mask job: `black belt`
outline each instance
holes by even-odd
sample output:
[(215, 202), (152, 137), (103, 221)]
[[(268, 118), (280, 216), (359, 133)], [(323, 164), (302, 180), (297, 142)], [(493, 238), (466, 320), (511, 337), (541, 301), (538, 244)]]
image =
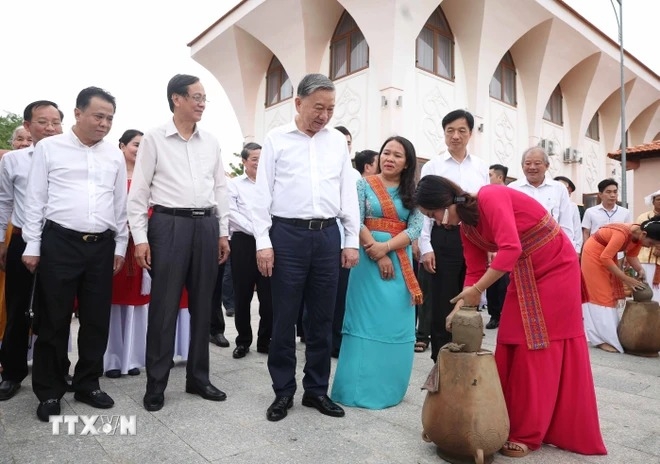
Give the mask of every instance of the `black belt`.
[(320, 219), (308, 219), (286, 218), (281, 217), (273, 216), (271, 220), (281, 222), (310, 230), (321, 230), (325, 228), (329, 227), (336, 223), (336, 218)]
[(174, 216), (193, 218), (204, 217), (210, 216), (215, 213), (215, 208), (170, 208), (159, 205), (154, 205), (153, 210), (154, 212), (166, 214)]
[(57, 223), (47, 219), (44, 226), (44, 229), (51, 228), (64, 235), (90, 243), (100, 242), (106, 239), (110, 239), (115, 237), (115, 232), (109, 229), (100, 233), (95, 233), (81, 232), (69, 229), (62, 226)]

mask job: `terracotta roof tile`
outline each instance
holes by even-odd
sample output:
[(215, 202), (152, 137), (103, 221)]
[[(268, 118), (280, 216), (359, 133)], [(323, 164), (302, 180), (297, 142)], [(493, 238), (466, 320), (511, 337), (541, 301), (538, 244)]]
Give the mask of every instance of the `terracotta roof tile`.
[[(660, 139), (652, 142), (626, 148), (626, 156), (627, 160), (636, 160), (643, 159), (660, 157)], [(621, 150), (616, 150), (618, 151), (608, 153), (607, 157), (620, 161), (621, 157)]]

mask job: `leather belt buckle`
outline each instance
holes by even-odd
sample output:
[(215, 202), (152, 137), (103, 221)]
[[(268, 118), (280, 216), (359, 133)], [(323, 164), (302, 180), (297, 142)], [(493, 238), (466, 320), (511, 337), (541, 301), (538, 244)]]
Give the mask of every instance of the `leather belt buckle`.
[(324, 224), (324, 220), (317, 219), (313, 219), (309, 221), (308, 226), (308, 230), (315, 230), (317, 231), (322, 229)]
[(93, 234), (85, 234), (83, 235), (82, 236), (82, 240), (88, 243), (93, 243), (98, 241), (99, 239), (99, 235)]

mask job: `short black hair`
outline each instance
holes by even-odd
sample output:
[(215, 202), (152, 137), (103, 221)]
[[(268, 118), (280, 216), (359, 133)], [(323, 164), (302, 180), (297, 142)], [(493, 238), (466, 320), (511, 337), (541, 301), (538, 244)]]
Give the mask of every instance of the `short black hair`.
[(575, 191), (576, 189), (575, 184), (568, 178), (564, 176), (557, 176), (553, 179), (556, 181), (562, 181), (566, 183), (571, 193)]
[(85, 110), (89, 106), (90, 102), (93, 97), (97, 97), (102, 99), (109, 103), (113, 106), (113, 110), (116, 111), (116, 104), (115, 97), (108, 92), (101, 88), (92, 86), (84, 89), (78, 94), (76, 101), (76, 107), (80, 110)]
[(48, 106), (52, 106), (57, 109), (61, 120), (64, 116), (62, 112), (59, 108), (57, 104), (51, 101), (45, 100), (39, 100), (31, 103), (26, 106), (24, 110), (23, 116), (23, 120), (30, 122), (32, 119), (34, 110), (41, 107)]
[(474, 127), (474, 118), (472, 114), (467, 111), (462, 109), (458, 109), (450, 112), (442, 119), (442, 123), (443, 131), (447, 125), (461, 118), (465, 118), (468, 125), (470, 131), (472, 131)]
[(374, 159), (378, 156), (378, 152), (371, 150), (368, 149), (356, 152), (354, 160), (356, 168), (362, 175), (365, 169), (365, 166), (373, 163)]
[(603, 193), (606, 188), (613, 185), (617, 187), (618, 190), (618, 183), (612, 178), (607, 178), (609, 179), (605, 179), (598, 183), (598, 189), (599, 193)]
[(167, 86), (167, 97), (170, 110), (174, 113), (174, 103), (172, 99), (172, 94), (175, 94), (183, 96), (188, 96), (188, 87), (193, 84), (197, 83), (200, 79), (195, 76), (184, 74), (177, 74), (170, 79)]
[(254, 142), (250, 142), (246, 144), (245, 144), (241, 152), (241, 156), (242, 160), (247, 160), (249, 156), (249, 152), (255, 150), (259, 150), (263, 147), (262, 146)]
[(352, 135), (348, 129), (345, 126), (339, 125), (334, 128), (343, 134), (343, 135), (351, 137), (352, 140)]
[(494, 164), (489, 167), (489, 169), (496, 171), (498, 171), (502, 176), (504, 180), (506, 180), (508, 173), (508, 167), (505, 166), (501, 164)]

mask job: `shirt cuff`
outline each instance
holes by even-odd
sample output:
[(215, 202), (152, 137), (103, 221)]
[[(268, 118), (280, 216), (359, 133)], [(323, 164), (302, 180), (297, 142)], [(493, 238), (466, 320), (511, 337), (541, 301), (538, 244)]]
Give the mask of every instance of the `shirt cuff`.
[(28, 242), (25, 249), (23, 253), (23, 256), (40, 256), (40, 250), (41, 242), (39, 241), (34, 241), (32, 242)]
[(126, 252), (127, 248), (127, 242), (120, 242), (116, 241), (115, 252), (113, 253), (117, 256), (125, 257)]
[(148, 243), (147, 234), (146, 232), (142, 231), (138, 231), (132, 228), (130, 233), (133, 238), (133, 240), (135, 244), (136, 245), (144, 243)]
[(359, 249), (359, 237), (355, 236), (350, 236), (352, 237), (347, 237), (345, 238), (344, 249), (349, 248), (355, 249)]
[(423, 255), (427, 253), (432, 252), (434, 251), (430, 242), (431, 241), (426, 242), (428, 241), (419, 240), (418, 243), (421, 255), (422, 254)]
[(258, 251), (263, 249), (272, 248), (272, 244), (269, 236), (265, 236), (267, 237), (263, 237), (256, 239), (256, 250)]

